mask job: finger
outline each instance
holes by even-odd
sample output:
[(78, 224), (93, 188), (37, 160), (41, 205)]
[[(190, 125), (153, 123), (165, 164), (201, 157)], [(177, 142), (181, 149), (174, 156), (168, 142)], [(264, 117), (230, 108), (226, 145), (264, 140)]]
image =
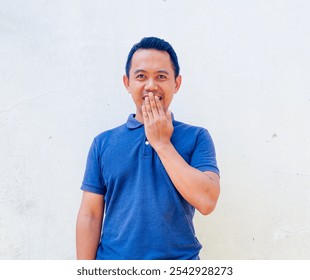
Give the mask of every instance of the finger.
[(150, 105), (152, 112), (152, 113), (154, 117), (158, 116), (159, 112), (158, 114), (158, 110), (155, 97), (153, 93), (151, 91), (149, 94), (149, 99)]
[(149, 97), (145, 97), (145, 101), (144, 104), (146, 113), (148, 118), (151, 119), (153, 118), (153, 114), (150, 102)]
[(142, 105), (142, 114), (144, 122), (145, 123), (149, 122), (148, 121), (148, 116), (147, 112), (146, 107), (145, 105)]
[(163, 116), (164, 114), (165, 116), (165, 113), (161, 102), (158, 96), (155, 96), (155, 100), (157, 108), (159, 115)]

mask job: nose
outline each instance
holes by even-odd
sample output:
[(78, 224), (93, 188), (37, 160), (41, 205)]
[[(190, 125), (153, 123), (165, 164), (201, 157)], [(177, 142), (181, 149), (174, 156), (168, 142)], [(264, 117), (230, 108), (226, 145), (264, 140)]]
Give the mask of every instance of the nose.
[(145, 89), (147, 92), (151, 92), (159, 90), (158, 89), (158, 88), (157, 84), (155, 80), (150, 78), (150, 79), (147, 80), (145, 85)]

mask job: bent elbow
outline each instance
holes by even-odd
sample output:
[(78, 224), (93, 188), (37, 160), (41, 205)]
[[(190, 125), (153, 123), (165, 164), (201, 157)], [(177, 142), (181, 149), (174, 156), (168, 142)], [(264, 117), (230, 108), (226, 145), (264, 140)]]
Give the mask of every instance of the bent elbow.
[(214, 211), (216, 204), (215, 202), (213, 205), (208, 204), (198, 208), (197, 209), (201, 214), (205, 216), (210, 214)]
[(201, 214), (205, 216), (210, 214), (215, 210), (217, 203), (218, 199), (218, 195), (216, 198), (210, 199), (211, 198), (203, 200), (205, 201), (200, 201), (200, 204), (196, 208)]
[(197, 205), (196, 209), (203, 215), (205, 216), (211, 214), (214, 210), (217, 204), (217, 203), (219, 196), (219, 191), (218, 191), (215, 196), (211, 197), (204, 197), (204, 199), (201, 199)]

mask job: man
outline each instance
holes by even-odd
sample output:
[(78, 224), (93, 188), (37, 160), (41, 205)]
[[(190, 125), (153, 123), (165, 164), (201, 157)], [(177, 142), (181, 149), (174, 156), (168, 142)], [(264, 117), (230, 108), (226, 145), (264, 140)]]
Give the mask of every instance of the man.
[(148, 37), (143, 39), (130, 50), (126, 65), (126, 74), (123, 78), (124, 85), (131, 95), (136, 106), (136, 113), (129, 116), (127, 122), (121, 126), (102, 133), (95, 138), (89, 152), (86, 169), (82, 185), (83, 195), (77, 221), (77, 259), (199, 259), (200, 244), (195, 236), (193, 218), (195, 209), (206, 215), (214, 210), (220, 192), (219, 171), (216, 162), (214, 146), (209, 133), (203, 128), (191, 126), (175, 120), (169, 108), (173, 98), (180, 88), (181, 79), (177, 57), (171, 45), (163, 39)]

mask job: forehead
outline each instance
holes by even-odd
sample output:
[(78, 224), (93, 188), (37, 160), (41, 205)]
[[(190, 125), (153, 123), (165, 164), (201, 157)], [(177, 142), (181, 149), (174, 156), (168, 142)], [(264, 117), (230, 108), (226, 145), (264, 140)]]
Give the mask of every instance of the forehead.
[(160, 51), (155, 49), (138, 49), (134, 54), (132, 58), (131, 65), (131, 71), (135, 71), (137, 69), (150, 70), (154, 70), (163, 69), (173, 71), (173, 68), (171, 60), (169, 55), (168, 52), (164, 51)]

